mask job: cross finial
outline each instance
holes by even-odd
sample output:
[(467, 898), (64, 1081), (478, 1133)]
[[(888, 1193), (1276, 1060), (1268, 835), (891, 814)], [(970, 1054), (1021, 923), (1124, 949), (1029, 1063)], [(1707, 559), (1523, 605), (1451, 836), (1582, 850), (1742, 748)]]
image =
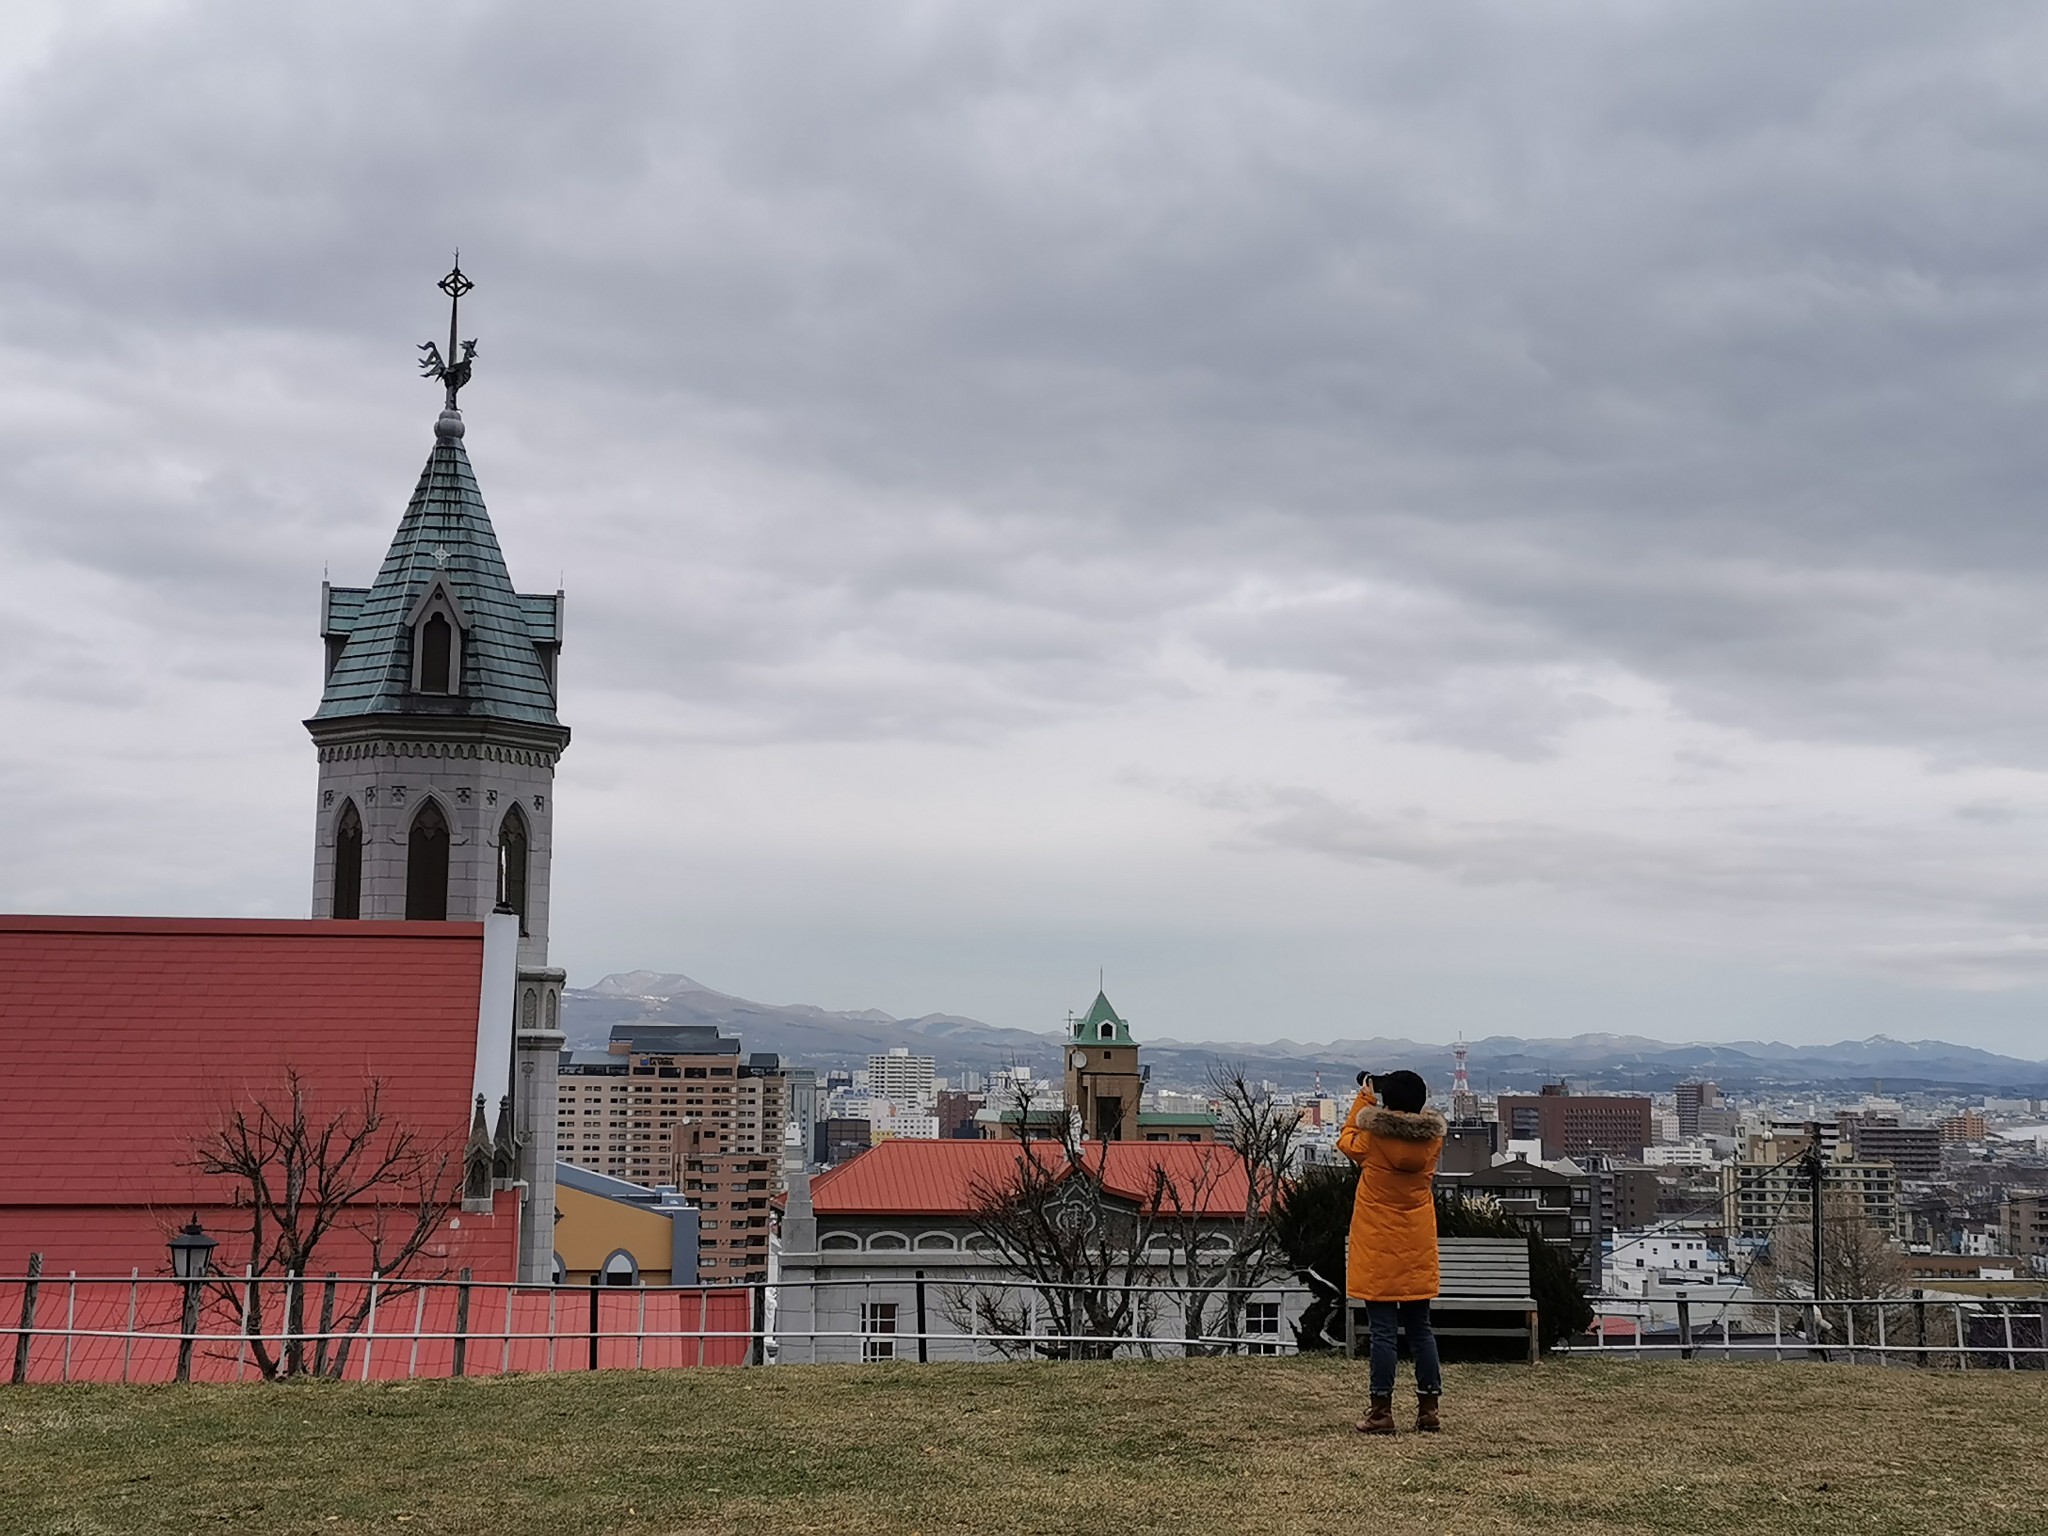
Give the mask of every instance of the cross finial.
[(475, 340), (461, 341), (458, 356), (458, 323), (460, 299), (474, 288), (474, 284), (460, 269), (458, 248), (452, 269), (436, 286), (450, 297), (450, 317), (447, 350), (445, 356), (434, 342), (424, 344), (418, 349), (427, 355), (420, 360), (424, 376), (441, 380), (446, 388), (444, 411), (456, 412), (458, 392), (470, 379), (476, 348)]

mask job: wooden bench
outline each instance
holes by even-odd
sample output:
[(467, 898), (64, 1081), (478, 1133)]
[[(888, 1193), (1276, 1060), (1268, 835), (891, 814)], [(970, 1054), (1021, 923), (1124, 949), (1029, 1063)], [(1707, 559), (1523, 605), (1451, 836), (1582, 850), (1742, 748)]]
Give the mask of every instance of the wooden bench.
[[(1533, 1365), (1541, 1351), (1537, 1304), (1531, 1294), (1530, 1264), (1526, 1238), (1440, 1238), (1439, 1243), (1440, 1293), (1432, 1304), (1432, 1328), (1439, 1337), (1451, 1338), (1511, 1339), (1526, 1342), (1527, 1358)], [(1369, 1333), (1364, 1302), (1348, 1300), (1345, 1309), (1345, 1345), (1348, 1356), (1357, 1357), (1369, 1349)]]

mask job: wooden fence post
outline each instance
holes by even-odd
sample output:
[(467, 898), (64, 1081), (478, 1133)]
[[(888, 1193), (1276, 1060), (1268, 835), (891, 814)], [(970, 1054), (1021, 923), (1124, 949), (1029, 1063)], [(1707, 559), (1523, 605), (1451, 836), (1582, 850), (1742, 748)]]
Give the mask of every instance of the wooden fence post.
[(453, 1349), (453, 1375), (459, 1378), (465, 1375), (471, 1292), (470, 1284), (472, 1272), (470, 1267), (465, 1266), (460, 1271), (460, 1281), (457, 1292), (457, 1311)]
[(39, 1252), (32, 1252), (29, 1257), (20, 1315), (20, 1331), (17, 1335), (12, 1370), (12, 1383), (22, 1385), (27, 1377), (33, 1328), (44, 1256)]
[(917, 1332), (917, 1357), (920, 1364), (928, 1363), (927, 1315), (925, 1272), (921, 1269), (914, 1271), (915, 1320)]

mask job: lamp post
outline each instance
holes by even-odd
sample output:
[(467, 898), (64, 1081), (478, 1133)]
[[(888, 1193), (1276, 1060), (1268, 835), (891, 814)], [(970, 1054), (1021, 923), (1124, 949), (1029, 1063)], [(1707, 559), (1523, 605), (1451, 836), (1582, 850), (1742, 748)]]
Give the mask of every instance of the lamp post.
[(180, 1383), (189, 1381), (193, 1339), (197, 1329), (201, 1284), (209, 1269), (211, 1252), (217, 1245), (217, 1240), (205, 1233), (195, 1212), (190, 1222), (169, 1240), (173, 1275), (184, 1283), (184, 1299), (176, 1378)]

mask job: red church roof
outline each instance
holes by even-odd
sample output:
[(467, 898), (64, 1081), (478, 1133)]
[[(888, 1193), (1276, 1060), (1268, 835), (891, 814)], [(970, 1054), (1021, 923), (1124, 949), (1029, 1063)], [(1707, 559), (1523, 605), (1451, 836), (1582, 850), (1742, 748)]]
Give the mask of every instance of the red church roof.
[[(195, 1143), (232, 1104), (275, 1091), (287, 1066), (297, 1069), (324, 1106), (352, 1105), (372, 1078), (380, 1081), (385, 1112), (433, 1141), (446, 1138), (457, 1157), (469, 1122), (483, 962), (482, 924), (0, 916), (0, 1197), (0, 1234), (9, 1250), (36, 1245), (17, 1236), (93, 1225), (93, 1207), (153, 1208), (160, 1213), (217, 1205), (226, 1189), (189, 1168)], [(0, 1270), (21, 1262), (13, 1251), (0, 1256)]]
[[(880, 1143), (811, 1180), (811, 1198), (815, 1215), (963, 1215), (979, 1204), (978, 1191), (1000, 1189), (1016, 1177), (1024, 1148), (1016, 1141), (896, 1139)], [(1089, 1169), (1101, 1168), (1105, 1187), (1134, 1201), (1149, 1201), (1157, 1170), (1164, 1172), (1189, 1208), (1217, 1216), (1243, 1215), (1247, 1184), (1242, 1164), (1228, 1145), (1208, 1143), (1089, 1142), (1084, 1145)], [(1054, 1165), (1064, 1156), (1055, 1143), (1034, 1142), (1035, 1155)]]

